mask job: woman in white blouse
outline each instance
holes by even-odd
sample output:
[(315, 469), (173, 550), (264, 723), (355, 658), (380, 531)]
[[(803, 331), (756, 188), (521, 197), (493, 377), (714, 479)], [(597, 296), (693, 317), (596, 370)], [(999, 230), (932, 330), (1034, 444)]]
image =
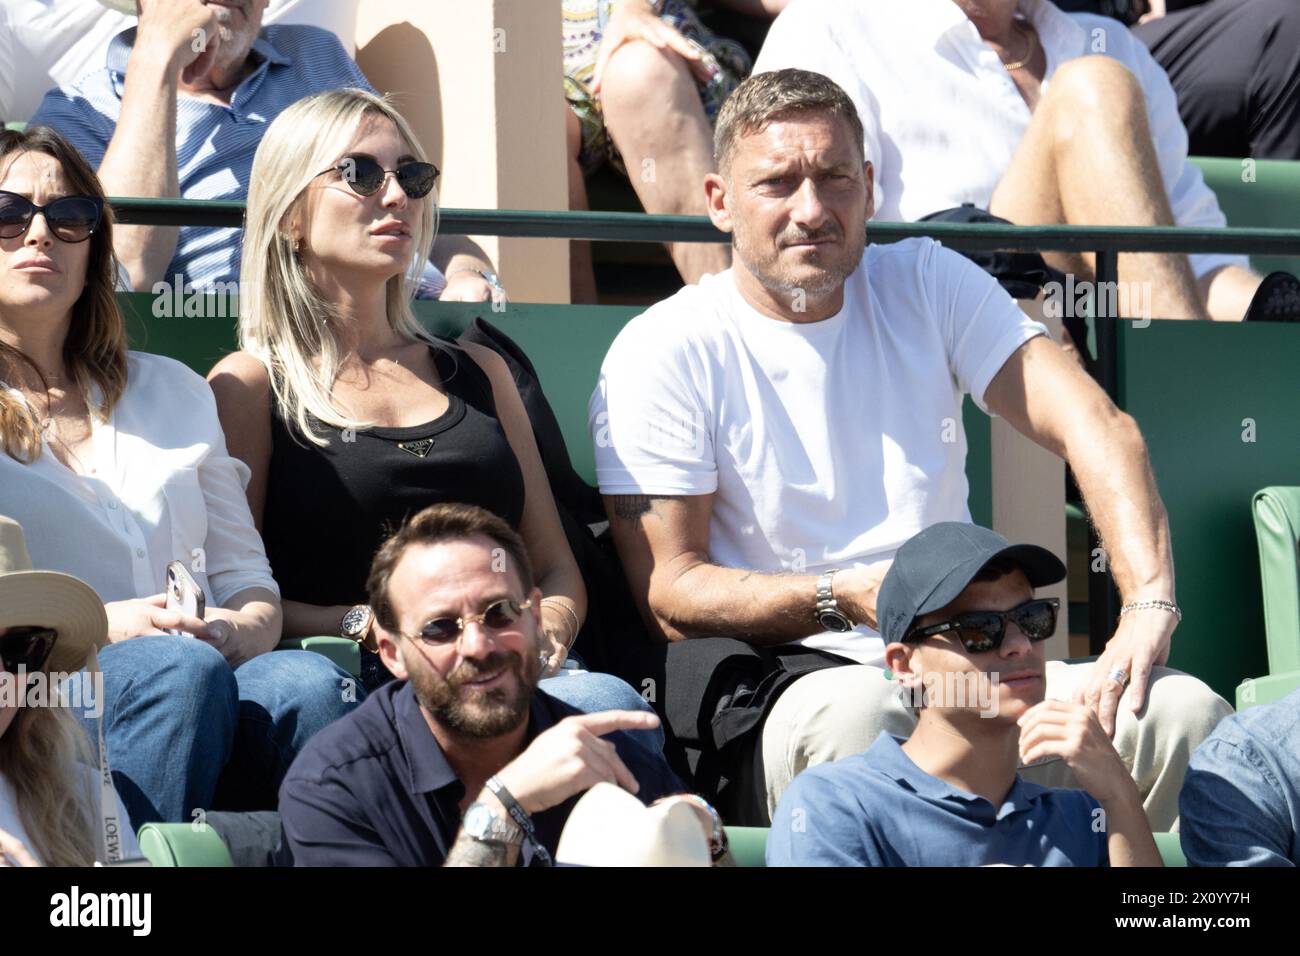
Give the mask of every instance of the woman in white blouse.
[[(202, 378), (172, 359), (127, 350), (125, 328), (114, 297), (111, 224), (95, 174), (73, 148), (47, 128), (0, 132), (0, 511), (24, 525), (34, 567), (71, 573), (90, 584), (105, 601), (111, 643), (100, 657), (105, 677), (108, 750), (119, 789), (136, 826), (150, 820), (186, 820), (196, 809), (273, 807), (279, 779), (307, 736), (353, 707), (343, 671), (309, 651), (269, 653), (280, 639), (280, 599), (244, 497), (247, 469), (228, 455), (210, 391)], [(164, 608), (165, 567), (180, 560), (205, 593), (207, 608), (201, 619)]]

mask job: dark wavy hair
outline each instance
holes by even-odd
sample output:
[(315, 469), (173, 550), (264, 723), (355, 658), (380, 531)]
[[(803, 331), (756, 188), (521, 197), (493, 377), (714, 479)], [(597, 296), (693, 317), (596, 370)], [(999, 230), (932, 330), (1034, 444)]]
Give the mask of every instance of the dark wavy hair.
[[(63, 346), (63, 357), (76, 385), (90, 405), (94, 386), (98, 385), (103, 401), (91, 411), (106, 420), (126, 388), (127, 379), (127, 337), (123, 318), (114, 294), (116, 267), (113, 257), (112, 214), (105, 200), (101, 223), (92, 236), (84, 290), (73, 305), (69, 331)], [(51, 128), (36, 125), (23, 131), (0, 130), (0, 176), (4, 175), (19, 154), (33, 152), (46, 154), (57, 160), (74, 194), (107, 200), (94, 170), (71, 144)], [(9, 456), (29, 464), (41, 454), (41, 430), (24, 403), (0, 393), (0, 445)], [(11, 374), (19, 363), (31, 367), (48, 390), (48, 383), (30, 358), (18, 349), (0, 341), (0, 373)]]

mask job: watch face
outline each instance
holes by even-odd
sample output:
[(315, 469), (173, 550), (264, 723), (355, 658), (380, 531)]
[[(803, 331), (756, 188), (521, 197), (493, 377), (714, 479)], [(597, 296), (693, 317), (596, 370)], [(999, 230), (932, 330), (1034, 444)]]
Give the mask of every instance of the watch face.
[(351, 609), (343, 617), (341, 630), (344, 636), (356, 637), (363, 633), (370, 620), (371, 612), (368, 606), (359, 606)]
[(830, 631), (841, 633), (852, 630), (853, 626), (851, 622), (842, 614), (837, 611), (828, 610), (819, 612), (818, 619), (819, 623), (825, 628)]
[(464, 826), (466, 833), (475, 838), (481, 838), (487, 834), (494, 820), (494, 815), (490, 809), (479, 802), (470, 807), (464, 818)]

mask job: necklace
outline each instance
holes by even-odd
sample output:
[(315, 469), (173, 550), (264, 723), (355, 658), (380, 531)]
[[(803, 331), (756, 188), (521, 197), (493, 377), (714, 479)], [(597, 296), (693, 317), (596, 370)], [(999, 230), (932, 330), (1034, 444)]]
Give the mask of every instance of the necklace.
[(1020, 20), (1015, 20), (1012, 25), (1016, 30), (1026, 36), (1028, 47), (1027, 51), (1023, 57), (1017, 60), (1003, 63), (1005, 69), (1010, 72), (1024, 68), (1032, 59), (1037, 51), (1037, 44), (1036, 33), (1031, 29), (1023, 26)]

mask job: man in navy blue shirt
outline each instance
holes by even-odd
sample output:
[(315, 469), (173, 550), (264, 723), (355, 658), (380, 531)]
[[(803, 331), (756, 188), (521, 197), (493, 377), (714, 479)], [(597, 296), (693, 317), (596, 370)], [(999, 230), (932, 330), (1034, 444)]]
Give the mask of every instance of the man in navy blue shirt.
[[(317, 734), (300, 753), (280, 787), (280, 808), (286, 845), (297, 865), (545, 865), (553, 856), (566, 819), (582, 793), (602, 780), (623, 787), (648, 803), (684, 790), (663, 758), (623, 731), (657, 727), (658, 717), (640, 710), (582, 713), (537, 689), (543, 662), (537, 611), (541, 599), (522, 540), (502, 519), (474, 506), (443, 504), (429, 508), (409, 520), (376, 554), (368, 584), (380, 657), (396, 677), (351, 714)], [(700, 809), (701, 823), (717, 845), (721, 839), (715, 815), (686, 795)]]
[[(1051, 552), (1033, 545), (1013, 546), (993, 531), (960, 522), (943, 522), (923, 530), (900, 548), (879, 592), (879, 618), (888, 664), (919, 721), (906, 743), (885, 733), (864, 753), (808, 769), (794, 779), (779, 801), (767, 848), (768, 865), (974, 866), (979, 865), (1162, 865), (1135, 785), (1093, 712), (1083, 705), (1046, 699), (1043, 642), (1055, 632), (1058, 599), (1034, 600), (1033, 589), (1063, 580), (1066, 568)], [(1046, 759), (1062, 759), (1084, 790), (1047, 789), (1021, 780), (1017, 767)]]

